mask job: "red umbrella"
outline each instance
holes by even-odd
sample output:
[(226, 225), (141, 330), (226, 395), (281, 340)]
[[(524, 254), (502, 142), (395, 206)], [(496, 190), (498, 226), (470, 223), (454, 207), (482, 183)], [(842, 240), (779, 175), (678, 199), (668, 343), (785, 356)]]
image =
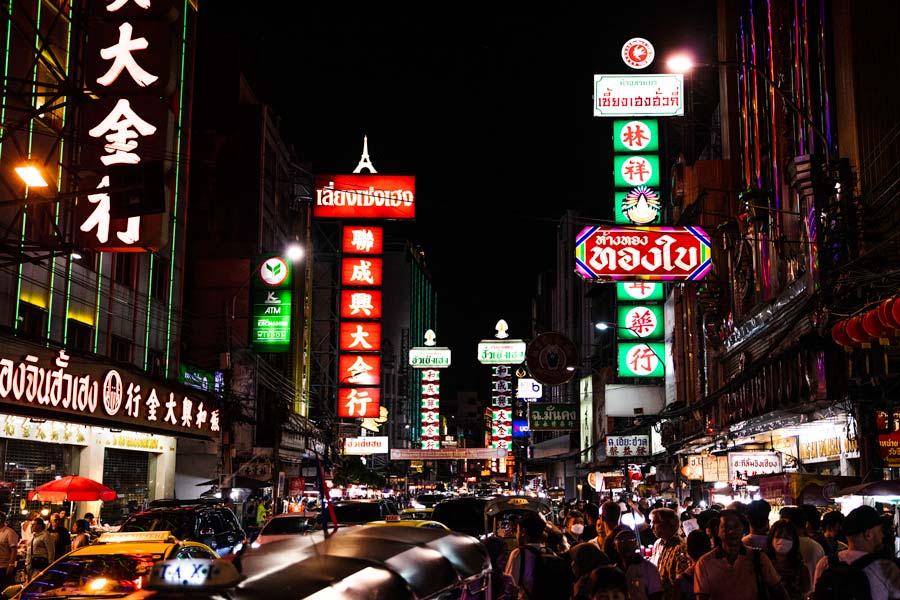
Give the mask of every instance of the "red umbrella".
[(111, 501), (117, 498), (116, 492), (100, 483), (88, 478), (73, 475), (60, 478), (39, 486), (28, 493), (28, 500), (53, 502), (96, 501), (96, 500)]

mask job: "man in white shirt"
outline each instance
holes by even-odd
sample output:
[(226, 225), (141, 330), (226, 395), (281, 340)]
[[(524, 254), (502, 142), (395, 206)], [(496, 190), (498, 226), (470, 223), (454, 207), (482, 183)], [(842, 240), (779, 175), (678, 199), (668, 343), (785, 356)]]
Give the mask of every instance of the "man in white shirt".
[[(837, 558), (841, 561), (850, 564), (873, 552), (883, 542), (883, 532), (878, 512), (871, 506), (863, 505), (850, 512), (843, 521), (843, 531), (847, 535), (848, 549), (837, 552)], [(900, 598), (900, 569), (892, 561), (880, 559), (872, 562), (863, 568), (869, 582), (870, 593), (872, 600), (891, 600)], [(819, 579), (828, 567), (828, 557), (824, 557), (816, 564), (813, 591)]]
[(17, 559), (17, 548), (19, 541), (19, 535), (10, 527), (6, 523), (7, 517), (6, 513), (0, 511), (0, 587), (4, 588), (14, 584), (14, 576)]

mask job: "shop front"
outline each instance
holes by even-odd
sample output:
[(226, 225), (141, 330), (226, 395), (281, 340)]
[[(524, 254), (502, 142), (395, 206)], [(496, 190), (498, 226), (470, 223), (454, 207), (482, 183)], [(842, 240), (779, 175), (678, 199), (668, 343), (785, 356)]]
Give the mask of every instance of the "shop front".
[[(174, 496), (179, 459), (178, 440), (195, 440), (213, 442), (219, 439), (219, 406), (214, 396), (170, 382), (163, 384), (123, 368), (84, 358), (68, 355), (64, 349), (52, 349), (7, 338), (0, 346), (0, 508), (9, 514), (14, 527), (30, 513), (74, 507), (75, 517), (91, 511), (101, 523), (113, 526), (154, 499)], [(113, 502), (87, 502), (52, 504), (28, 501), (28, 492), (54, 479), (74, 473), (100, 482), (116, 491), (119, 497)]]

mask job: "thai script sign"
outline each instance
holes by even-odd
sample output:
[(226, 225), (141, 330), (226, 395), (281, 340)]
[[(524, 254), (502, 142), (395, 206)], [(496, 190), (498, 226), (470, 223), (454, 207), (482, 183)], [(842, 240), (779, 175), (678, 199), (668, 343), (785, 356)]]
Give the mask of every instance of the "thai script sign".
[(445, 347), (415, 347), (410, 349), (409, 358), (409, 365), (414, 368), (446, 368), (451, 366), (451, 352), (449, 348)]
[(746, 478), (751, 476), (781, 473), (782, 469), (781, 454), (776, 452), (732, 452), (727, 454), (728, 464), (728, 474), (729, 480), (746, 480)]
[(507, 340), (503, 341), (487, 340), (482, 340), (478, 345), (478, 359), (481, 364), (489, 364), (508, 365), (521, 363), (525, 361), (526, 349), (526, 343), (521, 340)]
[(607, 279), (638, 278), (656, 280), (681, 280), (694, 281), (703, 278), (711, 267), (711, 248), (710, 239), (702, 229), (695, 227), (658, 227), (610, 228), (591, 226), (583, 229), (576, 239), (576, 272), (584, 279)]
[(632, 436), (607, 436), (606, 451), (608, 457), (620, 457), (647, 456), (650, 454), (649, 449), (649, 436), (645, 435), (636, 435)]
[(889, 434), (882, 434), (878, 436), (879, 449), (881, 457), (887, 466), (892, 467), (900, 466), (900, 430)]
[(505, 458), (509, 452), (505, 449), (499, 448), (443, 448), (435, 450), (405, 449), (390, 449), (390, 460), (459, 460), (463, 459), (476, 460), (484, 460), (500, 458)]
[(594, 76), (594, 104), (593, 115), (597, 117), (650, 116), (683, 116), (684, 112), (683, 74), (621, 75), (600, 74)]
[(681, 469), (681, 473), (686, 479), (702, 481), (703, 479), (703, 455), (689, 455), (687, 458), (687, 464)]
[(415, 219), (415, 176), (350, 174), (348, 175), (323, 175), (315, 177), (316, 198), (312, 216), (321, 218), (360, 219)]
[(578, 403), (534, 403), (529, 405), (529, 431), (574, 431), (579, 428), (578, 409)]
[[(47, 350), (7, 340), (0, 358), (0, 406), (5, 412), (91, 424), (107, 427), (210, 439), (218, 437), (220, 430), (219, 405), (211, 398), (186, 388), (182, 391), (163, 386), (146, 377), (110, 368), (92, 361), (68, 355), (63, 348), (52, 354)], [(11, 358), (17, 354), (23, 358)]]
[(251, 294), (252, 296), (251, 341), (255, 349), (260, 352), (286, 352), (290, 349), (291, 333), (292, 292), (290, 288), (292, 283), (291, 266), (283, 257), (276, 255), (263, 255), (257, 259), (253, 278)]
[(344, 441), (344, 454), (351, 455), (359, 455), (384, 454), (388, 453), (388, 436), (370, 436), (368, 437), (362, 437), (346, 438)]

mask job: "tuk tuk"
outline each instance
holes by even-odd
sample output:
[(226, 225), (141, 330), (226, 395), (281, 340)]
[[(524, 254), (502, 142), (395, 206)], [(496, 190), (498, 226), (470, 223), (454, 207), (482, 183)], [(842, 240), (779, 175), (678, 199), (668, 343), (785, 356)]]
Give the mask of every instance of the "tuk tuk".
[(490, 500), (486, 503), (484, 511), (485, 529), (487, 535), (495, 535), (505, 540), (510, 550), (516, 545), (516, 532), (518, 520), (528, 513), (539, 513), (546, 521), (551, 521), (553, 517), (552, 505), (546, 499), (529, 496), (501, 496)]
[(158, 600), (191, 599), (268, 600), (275, 598), (290, 600), (354, 600), (358, 599), (411, 600), (490, 599), (491, 565), (485, 548), (477, 539), (450, 531), (424, 528), (363, 526), (343, 527), (327, 537), (322, 530), (306, 536), (278, 541), (238, 553), (231, 561), (191, 559), (163, 562), (154, 566), (150, 579), (143, 591)]

